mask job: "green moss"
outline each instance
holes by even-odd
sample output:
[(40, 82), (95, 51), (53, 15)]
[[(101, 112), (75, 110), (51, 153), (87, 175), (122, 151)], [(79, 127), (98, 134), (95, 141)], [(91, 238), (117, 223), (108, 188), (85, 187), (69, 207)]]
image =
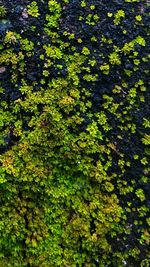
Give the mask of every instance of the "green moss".
[(121, 64), (121, 62), (120, 58), (117, 52), (114, 52), (109, 55), (109, 60), (112, 65), (116, 65), (114, 64), (119, 65)]
[(0, 5), (0, 18), (4, 18), (7, 12), (7, 9), (4, 7), (6, 6)]
[(148, 115), (149, 102), (148, 87), (149, 68), (148, 39), (146, 19), (147, 11), (142, 12), (140, 1), (120, 1), (119, 10), (117, 3), (108, 2), (106, 8), (106, 1), (63, 1), (51, 0), (46, 2), (37, 0), (30, 2), (27, 7), (28, 17), (20, 20), (22, 27), (14, 28), (15, 22), (11, 25), (9, 21), (18, 9), (14, 8), (8, 14), (8, 20), (1, 20), (2, 43), (0, 47), (0, 72), (2, 83), (0, 90), (0, 189), (1, 195), (0, 224), (0, 266), (20, 267), (33, 266), (50, 267), (113, 266), (122, 267), (124, 261), (130, 266), (148, 267), (149, 236), (148, 231), (149, 224), (147, 202), (148, 198), (149, 150), (150, 138), (148, 130), (150, 126)]
[(121, 19), (124, 18), (125, 18), (125, 14), (124, 10), (118, 10), (114, 15), (114, 20), (113, 21), (115, 25), (121, 24), (120, 23)]
[(39, 15), (39, 11), (38, 6), (36, 1), (32, 1), (34, 2), (30, 2), (32, 3), (27, 6), (28, 7), (27, 11), (30, 16), (37, 18)]

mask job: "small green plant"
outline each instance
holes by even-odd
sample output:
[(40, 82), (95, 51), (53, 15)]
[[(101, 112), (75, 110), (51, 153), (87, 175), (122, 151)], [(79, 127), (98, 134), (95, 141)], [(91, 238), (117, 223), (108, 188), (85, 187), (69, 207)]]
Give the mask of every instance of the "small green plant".
[(50, 0), (49, 2), (48, 0), (49, 11), (56, 14), (56, 13), (60, 14), (61, 12), (61, 5), (55, 0)]
[(9, 30), (6, 34), (5, 38), (4, 39), (4, 43), (15, 44), (17, 40), (16, 39), (15, 33), (10, 31)]
[(109, 56), (109, 60), (112, 65), (120, 65), (121, 63), (121, 61), (119, 55), (115, 52), (111, 53)]
[(0, 5), (0, 18), (6, 17), (5, 16), (7, 12), (6, 8), (4, 8), (6, 7), (2, 5), (1, 7)]
[(91, 54), (90, 53), (90, 51), (87, 47), (83, 47), (82, 52), (82, 54), (87, 55)]
[(32, 41), (30, 41), (26, 38), (24, 39), (23, 39), (20, 41), (22, 46), (23, 50), (30, 51), (32, 51), (34, 49), (34, 45)]
[(150, 121), (148, 119), (144, 118), (143, 119), (143, 126), (146, 128), (150, 128)]
[(135, 17), (136, 21), (141, 22), (142, 20), (142, 19), (141, 15), (138, 15)]
[(136, 40), (135, 38), (135, 43), (140, 44), (138, 45), (145, 46), (146, 44), (146, 43), (145, 39), (141, 36), (137, 36)]
[(81, 2), (81, 7), (86, 7), (86, 2), (84, 0), (82, 1)]
[(146, 145), (150, 145), (150, 135), (147, 134), (146, 133), (142, 139), (142, 142)]
[(46, 78), (47, 77), (49, 76), (49, 71), (45, 70), (44, 69), (43, 74)]
[(49, 46), (44, 45), (43, 48), (45, 49), (46, 53), (47, 56), (54, 59), (61, 59), (62, 57), (62, 53), (60, 49), (56, 47), (48, 45)]
[(113, 16), (115, 17), (113, 21), (115, 25), (121, 24), (120, 23), (121, 18), (123, 18), (125, 17), (125, 13), (124, 10), (118, 10), (116, 14)]
[(85, 74), (83, 77), (83, 79), (89, 82), (91, 82), (89, 81), (93, 82), (97, 81), (98, 76), (96, 73), (95, 75), (89, 74)]
[(91, 5), (90, 8), (92, 10), (96, 9), (95, 8), (95, 5)]
[(137, 189), (135, 193), (138, 198), (142, 201), (146, 200), (145, 199), (144, 191), (141, 189)]
[(36, 2), (34, 0), (30, 5), (27, 6), (28, 8), (27, 12), (29, 12), (27, 13), (33, 17), (37, 18), (39, 15), (39, 10)]
[(108, 75), (109, 73), (110, 68), (109, 64), (105, 64), (100, 66), (100, 69), (104, 74)]

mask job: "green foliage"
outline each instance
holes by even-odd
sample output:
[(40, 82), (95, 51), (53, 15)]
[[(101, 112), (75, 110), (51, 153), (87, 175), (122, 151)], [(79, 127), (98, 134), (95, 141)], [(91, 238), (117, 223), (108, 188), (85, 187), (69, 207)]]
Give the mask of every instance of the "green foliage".
[(29, 8), (27, 10), (28, 14), (33, 17), (37, 18), (39, 15), (39, 11), (38, 6), (36, 1), (32, 1), (34, 2), (30, 2), (32, 3), (26, 7)]
[(28, 51), (32, 51), (34, 47), (34, 44), (31, 40), (30, 42), (27, 38), (25, 39), (21, 39), (20, 42), (22, 46), (22, 49)]
[(6, 34), (5, 38), (4, 39), (4, 43), (6, 43), (11, 44), (11, 43), (15, 44), (16, 43), (16, 39), (15, 34), (14, 32), (8, 31)]
[(59, 3), (56, 1), (52, 0), (48, 2), (50, 14), (48, 14), (46, 15), (46, 19), (48, 23), (47, 22), (47, 27), (50, 28), (56, 27), (57, 29), (58, 25), (58, 21), (60, 17), (61, 13), (61, 7)]
[(114, 64), (119, 65), (121, 64), (121, 62), (119, 56), (116, 52), (113, 52), (113, 53), (109, 55), (109, 60), (112, 65), (116, 65)]
[(5, 16), (7, 12), (6, 8), (4, 7), (6, 6), (0, 5), (0, 18), (6, 17)]
[[(149, 267), (149, 229), (150, 221), (148, 217), (149, 208), (148, 195), (150, 142), (149, 99), (148, 84), (149, 74), (148, 33), (146, 4), (143, 8), (143, 1), (133, 0), (117, 1), (80, 1), (58, 0), (42, 1), (28, 1), (27, 12), (30, 16), (20, 19), (21, 26), (15, 29), (13, 25), (7, 29), (8, 23), (2, 20), (2, 35), (0, 47), (0, 74), (2, 78), (0, 90), (0, 206), (0, 266), (13, 267), (97, 267), (117, 267), (130, 266)], [(0, 10), (0, 16), (4, 18), (6, 9), (1, 5)], [(14, 6), (7, 16), (11, 19), (16, 10)], [(6, 6), (12, 1), (6, 1)]]
[[(115, 13), (114, 18), (114, 20), (113, 21), (115, 25), (118, 25), (120, 23), (121, 19), (125, 17), (125, 13), (124, 10), (119, 10)], [(109, 12), (109, 14), (110, 14), (110, 13)]]

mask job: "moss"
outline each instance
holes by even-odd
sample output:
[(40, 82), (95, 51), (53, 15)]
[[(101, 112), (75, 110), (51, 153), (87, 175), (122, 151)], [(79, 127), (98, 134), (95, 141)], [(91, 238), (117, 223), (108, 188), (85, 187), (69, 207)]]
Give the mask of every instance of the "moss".
[(0, 5), (0, 18), (4, 18), (6, 16), (7, 10), (5, 7), (6, 6)]
[(36, 1), (32, 1), (34, 2), (30, 2), (32, 3), (26, 7), (28, 8), (27, 11), (30, 16), (37, 18), (40, 14), (39, 13), (39, 11), (38, 6)]
[(16, 7), (13, 1), (6, 1), (5, 6), (8, 18), (1, 21), (0, 70), (1, 79), (0, 96), (0, 190), (1, 194), (0, 225), (0, 266), (12, 266), (17, 267), (32, 266), (61, 267), (86, 266), (123, 266), (125, 261), (130, 266), (148, 267), (149, 261), (149, 235), (148, 204), (149, 190), (148, 183), (149, 167), (148, 163), (149, 155), (149, 93), (148, 89), (149, 69), (149, 53), (148, 49), (149, 33), (147, 16), (149, 11), (148, 3), (143, 6), (143, 1), (129, 0), (117, 2), (92, 0), (84, 1), (55, 0), (45, 1), (30, 1)]

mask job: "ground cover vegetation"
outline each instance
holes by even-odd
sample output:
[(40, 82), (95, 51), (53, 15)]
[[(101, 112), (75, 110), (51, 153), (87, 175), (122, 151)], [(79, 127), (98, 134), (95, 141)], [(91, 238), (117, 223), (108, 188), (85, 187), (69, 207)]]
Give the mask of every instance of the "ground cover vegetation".
[(150, 205), (149, 194), (149, 170), (148, 159), (150, 152), (150, 130), (149, 109), (150, 95), (149, 91), (150, 43), (149, 19), (150, 9), (149, 1), (135, 0), (57, 0), (13, 1), (6, 0), (0, 2), (0, 75), (1, 79), (0, 94), (0, 266), (11, 267), (97, 267), (149, 266), (150, 259), (149, 250), (149, 229), (150, 221), (148, 214)]

